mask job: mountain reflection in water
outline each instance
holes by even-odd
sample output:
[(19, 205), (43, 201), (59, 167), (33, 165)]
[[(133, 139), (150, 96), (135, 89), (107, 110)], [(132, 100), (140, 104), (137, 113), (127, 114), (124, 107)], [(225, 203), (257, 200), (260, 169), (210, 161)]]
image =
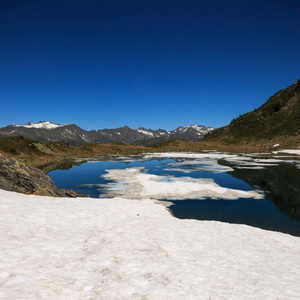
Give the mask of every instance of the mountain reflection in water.
[(265, 199), (256, 200), (254, 199), (240, 199), (232, 201), (207, 199), (200, 201), (187, 199), (186, 201), (170, 201), (174, 204), (169, 207), (172, 214), (177, 218), (186, 219), (211, 220), (239, 224), (244, 224), (257, 227), (268, 230), (283, 232), (297, 236), (300, 236), (300, 170), (293, 164), (287, 161), (278, 165), (271, 166), (267, 166), (262, 169), (238, 168), (236, 164), (223, 160), (218, 160), (219, 165), (231, 167), (233, 171), (226, 173), (232, 177), (243, 181), (255, 189), (262, 189), (265, 193)]
[(234, 177), (243, 180), (253, 187), (257, 187), (266, 192), (265, 197), (278, 207), (282, 213), (295, 220), (300, 221), (300, 170), (294, 165), (287, 163), (282, 163), (277, 166), (267, 167), (263, 169), (252, 170), (250, 169), (233, 169), (235, 170), (229, 173)]

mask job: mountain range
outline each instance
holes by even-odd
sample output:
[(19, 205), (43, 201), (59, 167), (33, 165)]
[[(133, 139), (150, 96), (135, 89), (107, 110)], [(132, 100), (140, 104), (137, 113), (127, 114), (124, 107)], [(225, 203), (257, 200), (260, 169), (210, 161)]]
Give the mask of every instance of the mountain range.
[(168, 131), (162, 129), (154, 130), (141, 127), (137, 129), (132, 129), (127, 126), (114, 129), (106, 129), (86, 131), (74, 124), (56, 124), (46, 121), (41, 121), (37, 123), (32, 123), (30, 122), (24, 125), (10, 125), (0, 128), (0, 138), (16, 136), (22, 136), (32, 140), (44, 143), (60, 141), (65, 141), (73, 145), (78, 145), (100, 143), (116, 143), (135, 144), (143, 146), (152, 146), (154, 144), (176, 139), (185, 139), (195, 141), (201, 140), (203, 136), (214, 129), (210, 127), (196, 125), (178, 127), (176, 130)]
[[(192, 144), (194, 148), (197, 145), (201, 148), (210, 146), (206, 142), (213, 142), (216, 147), (227, 146), (234, 146), (247, 145), (255, 147), (262, 145), (266, 147), (278, 146), (283, 147), (300, 148), (300, 79), (286, 88), (278, 91), (272, 96), (260, 107), (252, 111), (233, 119), (229, 125), (217, 129), (197, 125), (183, 126), (171, 131), (167, 131), (162, 129), (154, 130), (141, 127), (137, 129), (132, 129), (127, 126), (114, 129), (107, 129), (86, 131), (74, 124), (56, 124), (45, 121), (41, 121), (37, 123), (30, 123), (23, 125), (10, 125), (0, 128), (0, 138), (17, 136), (21, 136), (42, 143), (61, 141), (65, 141), (73, 145), (79, 145), (101, 143), (114, 143), (135, 144), (141, 146), (151, 146), (178, 139), (193, 141), (201, 141), (201, 143)], [(174, 143), (167, 143), (166, 145), (173, 148), (176, 148)]]

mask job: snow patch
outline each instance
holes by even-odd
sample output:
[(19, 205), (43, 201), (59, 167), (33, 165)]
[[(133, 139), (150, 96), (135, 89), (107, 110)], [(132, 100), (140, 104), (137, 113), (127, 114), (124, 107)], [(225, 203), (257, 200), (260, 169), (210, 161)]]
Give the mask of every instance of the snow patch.
[(136, 168), (116, 169), (106, 170), (107, 173), (101, 176), (107, 179), (113, 181), (100, 186), (102, 187), (101, 192), (111, 197), (123, 197), (129, 199), (146, 199), (150, 198), (155, 199), (172, 199), (176, 200), (193, 199), (202, 199), (206, 198), (219, 199), (231, 199), (246, 198), (263, 199), (263, 193), (259, 191), (245, 191), (221, 187), (214, 182), (213, 179), (207, 178), (198, 179), (187, 177), (162, 176), (145, 173), (146, 170), (142, 167), (134, 167)]
[(284, 161), (276, 159), (253, 159), (245, 157), (239, 157), (237, 158), (225, 158), (226, 161), (231, 163), (235, 165), (237, 168), (242, 169), (253, 169), (258, 168), (263, 169), (264, 167), (271, 166), (276, 166), (280, 163)]
[(164, 164), (165, 170), (174, 171), (178, 171), (186, 173), (196, 172), (201, 171), (213, 173), (215, 174), (219, 173), (230, 172), (234, 170), (231, 167), (225, 166), (218, 164), (217, 160), (215, 159), (203, 159), (199, 160), (189, 160), (181, 162), (169, 163), (165, 165)]
[[(187, 161), (175, 164), (173, 163), (169, 164), (170, 166), (191, 165), (199, 165), (199, 168), (193, 167), (195, 168), (189, 170), (192, 172), (193, 170), (198, 171), (204, 171), (216, 173), (229, 172), (233, 170), (231, 167), (227, 166), (220, 165), (217, 161), (222, 160), (227, 161), (235, 167), (247, 169), (252, 169), (257, 167), (261, 168), (269, 166), (276, 166), (280, 163), (284, 162), (284, 160), (275, 158), (271, 156), (266, 157), (265, 153), (261, 159), (258, 154), (253, 155), (249, 154), (236, 154), (222, 153), (215, 151), (216, 152), (202, 153), (176, 153), (172, 152), (166, 153), (162, 153), (146, 154), (144, 158), (162, 158), (185, 159), (190, 161)], [(184, 172), (187, 172), (187, 168), (184, 168)]]
[(287, 150), (283, 150), (273, 151), (274, 154), (283, 153), (298, 155), (300, 155), (300, 150), (291, 150), (285, 149)]
[(155, 135), (151, 132), (147, 131), (143, 129), (137, 129), (137, 131), (141, 133), (146, 135), (154, 137), (153, 136)]
[(22, 125), (13, 125), (16, 127), (35, 128), (42, 129), (53, 129), (65, 126), (70, 124), (66, 124), (62, 125), (60, 124), (56, 124), (46, 121), (40, 121), (42, 122), (34, 123), (29, 122), (28, 124)]
[(202, 153), (184, 152), (166, 152), (162, 153), (148, 153), (143, 156), (146, 158), (174, 158), (193, 159), (198, 159), (207, 158), (218, 159), (228, 157), (239, 157), (237, 156), (239, 155), (216, 152), (210, 153)]

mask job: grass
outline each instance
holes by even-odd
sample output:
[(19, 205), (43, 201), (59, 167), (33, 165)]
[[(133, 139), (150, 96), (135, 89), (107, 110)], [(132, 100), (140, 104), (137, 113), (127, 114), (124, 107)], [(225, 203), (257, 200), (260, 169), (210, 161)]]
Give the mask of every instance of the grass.
[(108, 143), (90, 144), (89, 145), (75, 146), (71, 145), (63, 141), (51, 143), (39, 143), (23, 137), (11, 137), (7, 138), (0, 138), (0, 153), (6, 154), (34, 166), (38, 166), (77, 157), (90, 157), (97, 156), (120, 155), (129, 155), (142, 153), (152, 151), (145, 147), (132, 145)]

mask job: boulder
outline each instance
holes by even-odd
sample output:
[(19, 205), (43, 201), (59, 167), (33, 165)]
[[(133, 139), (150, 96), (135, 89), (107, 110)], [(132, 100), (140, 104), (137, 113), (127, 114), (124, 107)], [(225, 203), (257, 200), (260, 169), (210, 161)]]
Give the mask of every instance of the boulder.
[(76, 197), (76, 193), (70, 191), (64, 190), (57, 188), (51, 179), (40, 170), (20, 162), (12, 158), (5, 155), (0, 154), (0, 188), (9, 191), (13, 191), (26, 194), (32, 194), (45, 196), (66, 197)]

